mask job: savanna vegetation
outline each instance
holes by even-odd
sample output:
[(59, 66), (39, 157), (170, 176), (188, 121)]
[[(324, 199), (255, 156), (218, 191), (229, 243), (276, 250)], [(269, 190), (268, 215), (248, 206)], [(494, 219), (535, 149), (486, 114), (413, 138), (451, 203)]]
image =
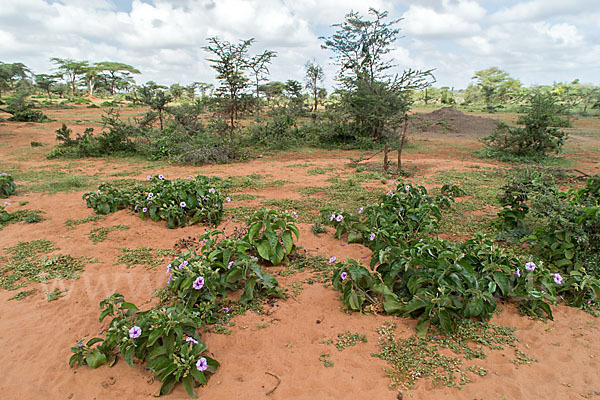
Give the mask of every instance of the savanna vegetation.
[[(300, 295), (302, 287), (316, 283), (339, 294), (341, 313), (386, 316), (386, 323), (378, 329), (380, 352), (371, 355), (387, 362), (391, 384), (407, 392), (419, 378), (430, 378), (437, 384), (462, 388), (474, 375), (486, 375), (483, 366), (461, 367), (463, 360), (486, 357), (486, 352), (506, 346), (516, 349), (515, 365), (535, 362), (517, 346), (518, 331), (489, 322), (508, 304), (536, 321), (553, 321), (557, 305), (573, 307), (597, 316), (600, 309), (600, 177), (592, 167), (584, 173), (575, 166), (568, 138), (578, 120), (598, 121), (600, 88), (577, 81), (528, 88), (497, 67), (474, 72), (473, 83), (463, 90), (435, 86), (435, 69), (397, 71), (389, 55), (399, 35), (398, 20), (389, 20), (387, 12), (372, 10), (368, 16), (350, 12), (321, 43), (337, 67), (335, 91), (326, 93), (323, 67), (311, 59), (304, 64), (305, 80), (269, 81), (269, 66), (277, 60), (276, 51), (256, 51), (254, 38), (233, 42), (210, 37), (203, 49), (215, 73), (215, 85), (201, 82), (165, 86), (154, 82), (138, 85), (133, 77), (141, 71), (124, 63), (52, 58), (55, 74), (36, 74), (21, 63), (0, 63), (0, 111), (6, 113), (8, 130), (18, 122), (49, 124), (52, 113), (73, 108), (81, 112), (102, 107), (101, 119), (91, 121), (57, 120), (52, 148), (33, 141), (26, 150), (42, 157), (46, 170), (38, 174), (6, 160), (0, 163), (0, 220), (0, 230), (18, 223), (44, 223), (43, 212), (11, 203), (11, 198), (37, 193), (75, 192), (82, 210), (90, 208), (95, 215), (63, 221), (68, 232), (111, 220), (110, 225), (87, 229), (85, 235), (95, 245), (105, 245), (113, 235), (130, 235), (134, 225), (113, 224), (114, 218), (136, 217), (143, 228), (179, 230), (203, 227), (203, 233), (178, 240), (174, 251), (147, 247), (121, 248), (116, 265), (165, 265), (167, 283), (156, 290), (152, 304), (136, 305), (117, 292), (100, 301), (101, 334), (78, 340), (71, 349), (69, 366), (113, 366), (120, 358), (133, 367), (143, 366), (160, 384), (157, 395), (168, 395), (179, 384), (194, 399), (220, 367), (219, 357), (208, 349), (206, 336), (231, 333), (237, 316)], [(417, 142), (413, 123), (422, 112), (443, 105), (493, 118), (506, 116), (492, 132), (483, 132), (472, 151), (450, 147), (476, 165), (466, 172), (447, 169), (431, 173), (403, 160), (405, 152), (432, 151), (432, 142)], [(35, 239), (6, 248), (0, 266), (0, 288), (17, 292), (10, 300), (21, 300), (36, 295), (25, 287), (51, 279), (77, 279), (95, 259), (54, 253), (54, 242)], [(265, 190), (275, 191), (289, 182), (258, 174), (214, 176), (196, 167), (214, 164), (248, 163), (257, 158), (330, 150), (348, 152), (349, 164), (328, 166), (305, 163), (283, 165), (314, 179), (315, 185), (295, 188), (294, 196), (261, 199)], [(300, 246), (302, 235), (329, 236), (332, 242), (358, 246), (367, 253), (363, 259), (326, 254), (310, 255)], [(334, 346), (341, 351), (368, 341), (362, 333), (340, 332)], [(393, 330), (400, 317), (416, 322), (414, 335), (398, 340)], [(119, 165), (114, 175), (84, 175), (91, 162)], [(138, 164), (150, 169), (173, 168), (175, 178), (138, 169)], [(323, 352), (317, 358), (326, 367), (336, 368), (329, 353)], [(48, 302), (63, 298), (63, 291), (47, 292)], [(438, 349), (451, 348), (457, 357), (445, 357)]]

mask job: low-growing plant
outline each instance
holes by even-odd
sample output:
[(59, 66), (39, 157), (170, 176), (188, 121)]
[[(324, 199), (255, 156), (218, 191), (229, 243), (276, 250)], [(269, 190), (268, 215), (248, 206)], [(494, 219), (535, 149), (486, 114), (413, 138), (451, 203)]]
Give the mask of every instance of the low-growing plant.
[(163, 175), (148, 176), (149, 185), (144, 186), (138, 185), (129, 190), (118, 189), (107, 183), (101, 184), (96, 192), (89, 192), (82, 195), (88, 208), (93, 208), (96, 213), (105, 215), (129, 207), (143, 219), (149, 218), (154, 221), (165, 220), (168, 227), (172, 229), (197, 223), (216, 225), (222, 220), (223, 212), (223, 203), (229, 201), (229, 197), (223, 197), (219, 190), (214, 187), (215, 182), (212, 178), (200, 175), (192, 180), (178, 179), (174, 181), (165, 179)]
[(70, 366), (87, 364), (93, 369), (105, 364), (113, 365), (119, 355), (132, 367), (135, 359), (146, 363), (148, 370), (162, 382), (158, 395), (164, 395), (171, 392), (176, 383), (181, 382), (187, 393), (193, 398), (197, 397), (193, 390), (196, 386), (206, 384), (209, 376), (217, 370), (219, 363), (207, 355), (207, 345), (201, 341), (197, 332), (202, 325), (195, 311), (179, 306), (163, 306), (141, 312), (134, 304), (126, 302), (121, 294), (115, 293), (100, 303), (101, 312), (100, 319), (101, 323), (106, 317), (113, 317), (104, 331), (104, 338), (93, 338), (85, 343), (81, 340), (71, 350), (73, 354), (68, 362)]
[(16, 190), (16, 185), (11, 175), (7, 174), (5, 172), (0, 174), (0, 198), (6, 198), (13, 194)]
[(262, 208), (251, 217), (249, 224), (249, 230), (247, 236), (248, 241), (257, 251), (259, 257), (276, 265), (287, 259), (286, 257), (294, 251), (295, 247), (293, 235), (299, 238), (299, 229), (294, 223), (297, 217), (294, 212), (290, 213), (282, 213), (264, 208)]

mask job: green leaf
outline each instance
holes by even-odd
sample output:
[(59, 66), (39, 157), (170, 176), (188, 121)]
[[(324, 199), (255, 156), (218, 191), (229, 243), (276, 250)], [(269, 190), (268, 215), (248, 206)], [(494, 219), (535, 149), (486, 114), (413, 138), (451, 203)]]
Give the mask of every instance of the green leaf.
[(417, 335), (417, 337), (421, 338), (425, 338), (430, 325), (430, 321), (429, 316), (425, 313), (421, 315), (417, 321), (416, 329)]
[(251, 242), (263, 225), (263, 223), (261, 222), (255, 222), (250, 228), (248, 232), (248, 238)]
[(282, 261), (285, 256), (285, 252), (283, 246), (279, 243), (277, 243), (274, 250), (275, 250), (273, 256), (270, 261), (274, 264), (272, 265), (278, 265)]
[(194, 391), (193, 379), (192, 375), (188, 375), (183, 378), (182, 383), (184, 388), (190, 397), (195, 398), (193, 399), (197, 398), (197, 397)]
[(261, 240), (257, 246), (257, 250), (261, 258), (265, 260), (269, 260), (270, 258), (271, 248), (268, 241), (266, 240)]
[(166, 378), (161, 386), (158, 395), (159, 396), (165, 395), (170, 394), (176, 382), (175, 377), (171, 375)]
[(502, 295), (506, 297), (510, 294), (510, 283), (508, 278), (503, 272), (499, 271), (495, 271), (494, 270), (493, 275), (494, 280), (502, 292)]
[(438, 316), (441, 328), (445, 333), (449, 333), (452, 332), (452, 324), (450, 316), (447, 310), (445, 309), (440, 309), (438, 312)]
[(104, 353), (97, 349), (94, 349), (94, 350), (87, 354), (85, 359), (88, 366), (94, 369), (106, 363), (106, 357)]
[(147, 342), (146, 346), (151, 347), (161, 335), (163, 333), (164, 329), (164, 327), (158, 327), (151, 332), (148, 338), (148, 342)]
[(286, 254), (288, 254), (292, 251), (293, 245), (293, 240), (291, 231), (284, 231), (282, 235), (282, 239), (283, 241)]

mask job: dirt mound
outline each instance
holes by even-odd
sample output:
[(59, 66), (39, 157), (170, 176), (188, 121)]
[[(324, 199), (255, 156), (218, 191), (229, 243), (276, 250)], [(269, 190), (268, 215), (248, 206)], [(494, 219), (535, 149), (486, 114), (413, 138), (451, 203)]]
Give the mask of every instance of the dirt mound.
[(445, 136), (451, 136), (467, 138), (478, 138), (490, 135), (497, 126), (497, 120), (466, 114), (453, 107), (445, 107), (426, 114), (413, 114), (411, 120), (410, 126), (413, 133), (418, 133), (422, 132), (426, 133), (441, 134)]

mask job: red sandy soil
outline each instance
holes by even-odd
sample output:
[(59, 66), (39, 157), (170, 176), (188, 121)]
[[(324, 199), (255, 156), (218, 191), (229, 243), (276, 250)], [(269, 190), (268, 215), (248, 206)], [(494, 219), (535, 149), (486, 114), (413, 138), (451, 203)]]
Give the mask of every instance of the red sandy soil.
[[(151, 307), (153, 290), (166, 285), (164, 266), (153, 269), (115, 265), (121, 247), (149, 246), (155, 248), (171, 248), (178, 239), (201, 234), (206, 229), (198, 225), (169, 231), (162, 223), (143, 221), (126, 211), (120, 211), (95, 224), (84, 224), (67, 231), (63, 222), (93, 215), (81, 199), (82, 192), (50, 194), (33, 193), (19, 194), (10, 198), (12, 212), (19, 201), (28, 201), (26, 208), (43, 210), (46, 220), (35, 225), (13, 224), (0, 231), (0, 249), (25, 241), (44, 238), (56, 242), (59, 253), (98, 258), (99, 262), (87, 265), (80, 279), (54, 282), (48, 285), (29, 284), (28, 288), (38, 288), (37, 294), (22, 301), (7, 301), (15, 292), (0, 290), (0, 398), (12, 399), (150, 399), (160, 386), (139, 364), (132, 368), (121, 360), (112, 368), (68, 368), (69, 349), (78, 339), (97, 336), (106, 325), (98, 322), (98, 302), (115, 291), (144, 309)], [(369, 355), (378, 350), (376, 329), (386, 321), (398, 323), (397, 337), (409, 337), (414, 331), (415, 321), (390, 317), (343, 313), (338, 293), (320, 284), (304, 285), (300, 295), (267, 306), (263, 315), (252, 313), (236, 317), (232, 335), (207, 334), (204, 339), (221, 366), (205, 387), (196, 390), (199, 397), (206, 399), (397, 399), (398, 391), (388, 388), (389, 381), (384, 372), (385, 362)], [(502, 305), (503, 311), (492, 319), (494, 323), (517, 327), (518, 348), (539, 361), (519, 366), (509, 362), (514, 358), (514, 349), (488, 351), (488, 359), (464, 363), (480, 365), (489, 370), (485, 378), (469, 374), (472, 382), (460, 390), (435, 386), (429, 381), (419, 381), (411, 391), (413, 399), (561, 399), (600, 398), (600, 320), (578, 310), (561, 305), (554, 308), (555, 321), (543, 322), (524, 318), (512, 305)], [(185, 177), (199, 173), (219, 176), (271, 174), (270, 179), (284, 179), (292, 182), (283, 186), (259, 191), (261, 198), (299, 198), (295, 189), (304, 186), (326, 186), (328, 176), (353, 172), (345, 164), (357, 153), (340, 151), (269, 156), (242, 164), (195, 167), (170, 166), (147, 168), (148, 162), (132, 163), (101, 160), (80, 160), (74, 167), (66, 161), (44, 160), (44, 152), (32, 151), (29, 144), (32, 140), (54, 145), (54, 132), (62, 124), (60, 120), (45, 124), (0, 123), (0, 165), (14, 164), (24, 169), (48, 166), (82, 169), (76, 173), (105, 176), (119, 170), (138, 170), (130, 177), (142, 179), (148, 174), (162, 173), (171, 178)], [(418, 166), (419, 173), (428, 175), (444, 169), (469, 170), (474, 167), (494, 167), (496, 163), (470, 158), (469, 153), (479, 145), (471, 139), (462, 142), (431, 139), (422, 146), (435, 145), (435, 151), (405, 154), (405, 161)], [(360, 245), (346, 245), (331, 234), (313, 235), (308, 224), (300, 224), (301, 234), (299, 245), (311, 254), (368, 260), (370, 252)], [(340, 352), (323, 342), (346, 330), (366, 334), (368, 341)], [(93, 226), (111, 226), (118, 223), (129, 225), (130, 230), (111, 232), (106, 241), (93, 245), (86, 235)], [(99, 116), (101, 112), (91, 109), (49, 111), (53, 118), (77, 119), (80, 114)], [(283, 168), (288, 165), (305, 163), (338, 169), (324, 175), (308, 175), (305, 168)], [(55, 288), (67, 288), (66, 297), (47, 303), (45, 292)], [(283, 287), (307, 278), (307, 272), (278, 278)], [(318, 357), (323, 352), (329, 353), (334, 366), (326, 369)], [(187, 399), (180, 384), (167, 399)], [(587, 172), (598, 172), (598, 165), (589, 160)], [(270, 396), (265, 395), (278, 384), (275, 374), (281, 383)], [(281, 267), (267, 267), (274, 273)], [(380, 184), (380, 191), (390, 186)]]

